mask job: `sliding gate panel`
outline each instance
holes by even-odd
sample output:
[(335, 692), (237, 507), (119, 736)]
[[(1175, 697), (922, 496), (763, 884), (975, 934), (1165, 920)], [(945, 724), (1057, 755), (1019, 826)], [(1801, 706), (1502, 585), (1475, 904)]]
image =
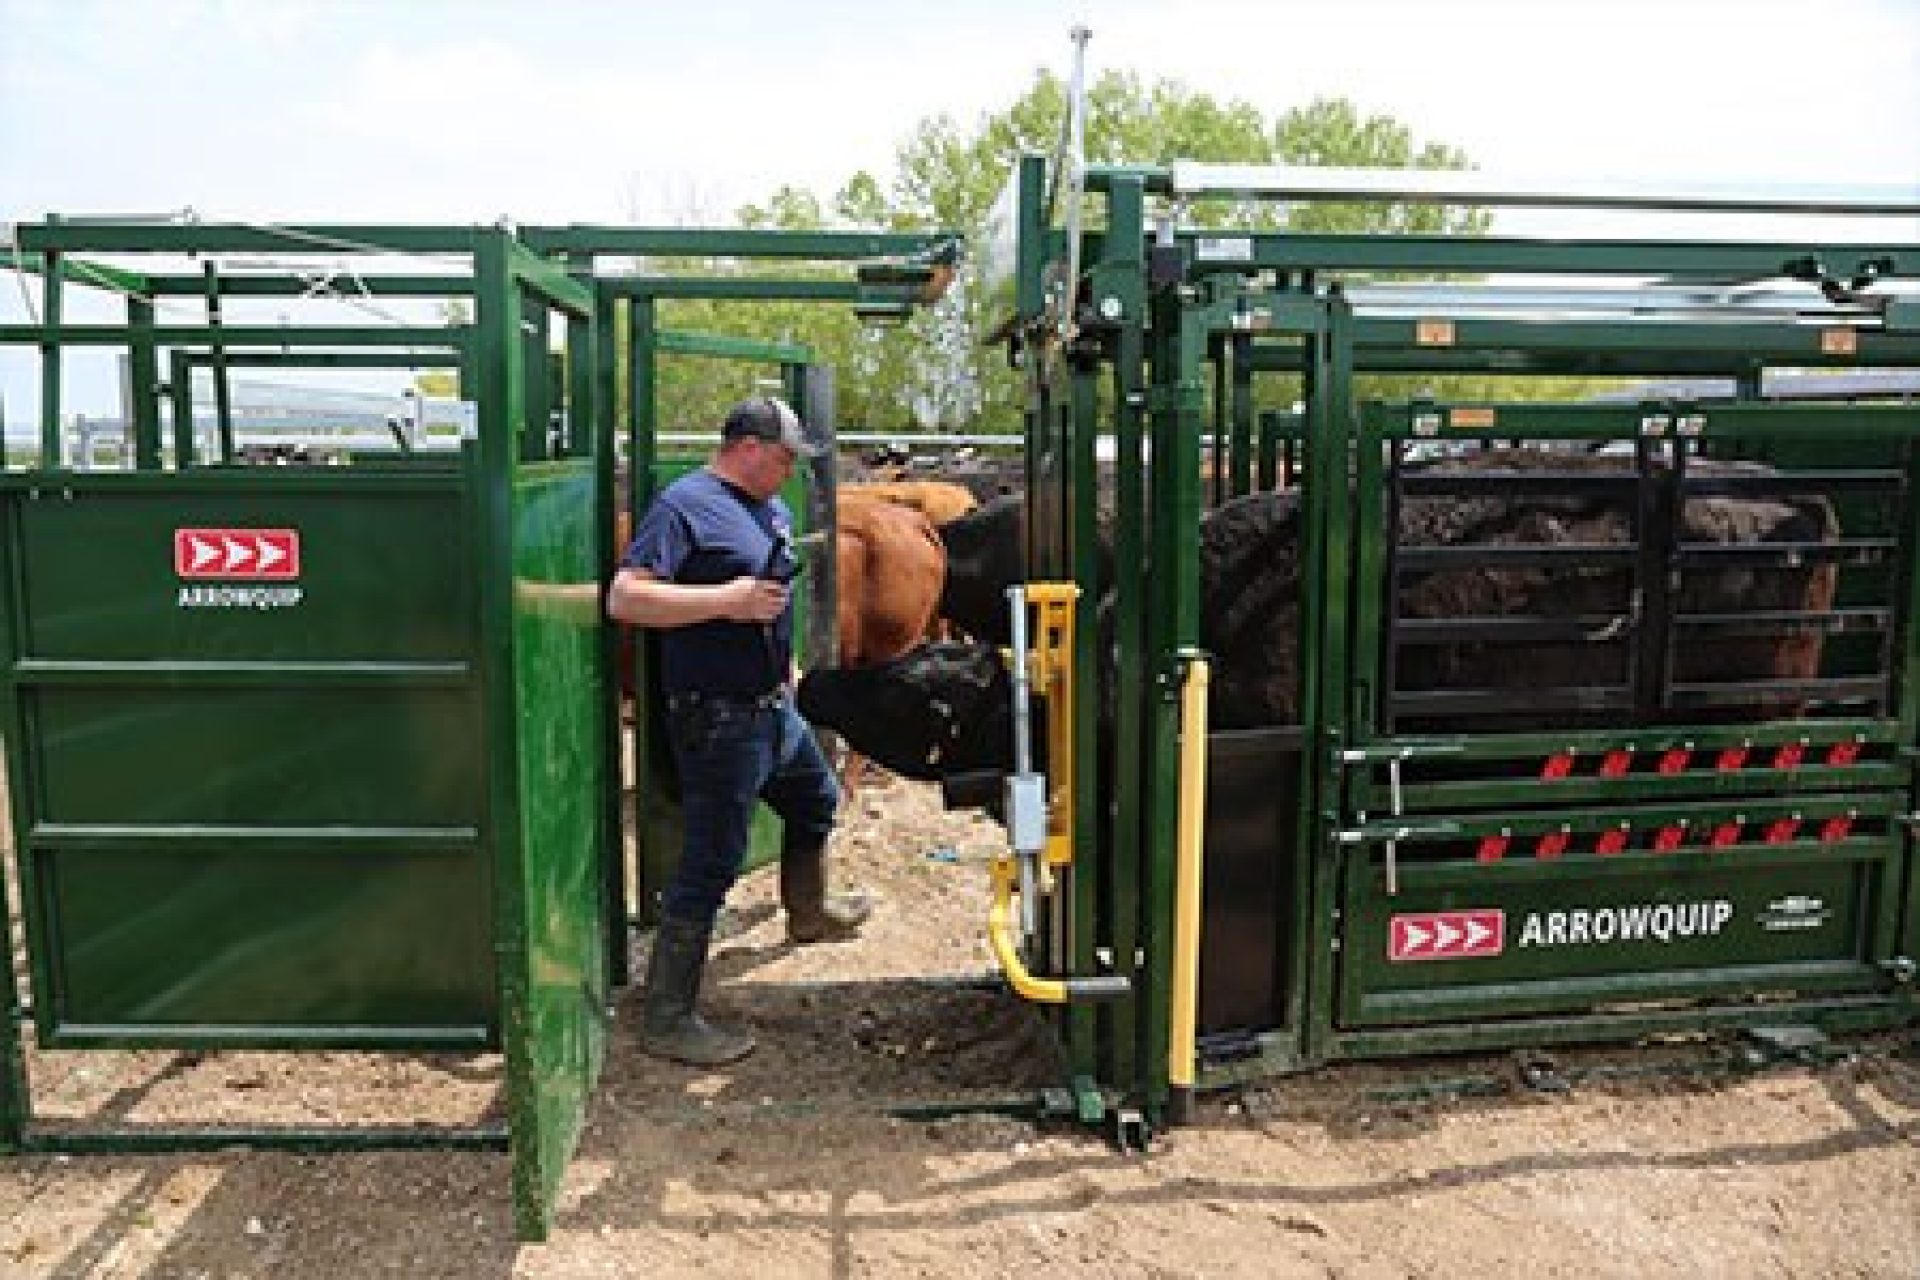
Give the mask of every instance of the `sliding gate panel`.
[(461, 473), (452, 463), (389, 471), (242, 469), (182, 473), (8, 477), (0, 488), (6, 548), (10, 778), (35, 989), (33, 1006), (42, 1043), (485, 1045), (496, 1037), (491, 861), (481, 840), (481, 727), (475, 681), (474, 596)]
[(1895, 407), (1727, 406), (1678, 412), (1615, 406), (1374, 406), (1363, 414), (1354, 548), (1353, 656), (1339, 826), (1333, 832), (1340, 915), (1336, 1031), (1474, 1023), (1521, 1041), (1542, 1016), (1593, 1028), (1658, 1013), (1741, 1021), (1901, 1004), (1903, 893), (1910, 874), (1914, 722), (1909, 651), (1914, 523), (1911, 443), (1920, 415)]
[(607, 949), (604, 850), (600, 830), (614, 777), (602, 753), (609, 675), (604, 664), (592, 465), (571, 459), (517, 466), (512, 488), (512, 819), (500, 839), (516, 852), (504, 865), (499, 926), (508, 1025), (506, 1031), (518, 1209), (523, 1235), (542, 1237), (550, 1227), (554, 1194), (575, 1144), (603, 1058), (611, 1006)]

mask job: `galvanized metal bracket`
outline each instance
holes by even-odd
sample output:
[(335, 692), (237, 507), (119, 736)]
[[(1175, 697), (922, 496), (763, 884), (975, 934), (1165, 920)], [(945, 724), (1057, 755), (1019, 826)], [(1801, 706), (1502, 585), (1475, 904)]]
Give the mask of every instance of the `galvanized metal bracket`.
[(1151, 1143), (1153, 1131), (1144, 1114), (1135, 1107), (1114, 1107), (1107, 1115), (1108, 1136), (1116, 1150), (1123, 1155), (1138, 1155), (1146, 1153)]

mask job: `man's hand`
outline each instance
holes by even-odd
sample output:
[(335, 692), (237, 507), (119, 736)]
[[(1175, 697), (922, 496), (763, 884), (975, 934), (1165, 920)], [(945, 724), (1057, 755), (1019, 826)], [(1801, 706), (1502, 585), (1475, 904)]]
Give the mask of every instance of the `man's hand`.
[(789, 595), (788, 587), (778, 582), (760, 578), (743, 576), (735, 579), (725, 585), (725, 616), (734, 622), (765, 623), (775, 620), (787, 606)]

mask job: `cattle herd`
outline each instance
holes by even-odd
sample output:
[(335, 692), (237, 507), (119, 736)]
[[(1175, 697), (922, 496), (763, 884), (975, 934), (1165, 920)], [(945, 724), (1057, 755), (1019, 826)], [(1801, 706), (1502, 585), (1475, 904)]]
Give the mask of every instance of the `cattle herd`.
[[(800, 706), (810, 721), (840, 738), (856, 758), (866, 757), (903, 776), (935, 781), (1011, 765), (1011, 683), (1001, 652), (1011, 640), (1006, 590), (1026, 578), (1024, 496), (1009, 489), (1007, 470), (982, 463), (980, 474), (951, 479), (868, 479), (865, 467), (838, 487), (835, 539), (837, 660), (806, 673)], [(1396, 653), (1394, 681), (1410, 690), (1574, 688), (1620, 681), (1638, 604), (1629, 566), (1614, 560), (1557, 572), (1468, 555), (1399, 581), (1391, 606), (1406, 623), (1452, 619), (1580, 619), (1586, 624), (1518, 650), (1487, 635), (1408, 645)], [(1301, 700), (1301, 514), (1298, 489), (1239, 496), (1205, 513), (1199, 536), (1200, 641), (1214, 661), (1209, 718), (1217, 729), (1297, 724)], [(1512, 495), (1408, 496), (1398, 506), (1395, 544), (1403, 548), (1618, 547), (1636, 540), (1635, 515), (1620, 490), (1543, 495), (1523, 489), (1530, 472), (1617, 474), (1634, 465), (1626, 459), (1506, 447), (1436, 460), (1414, 471), (1499, 475), (1524, 482)], [(1831, 542), (1840, 536), (1836, 514), (1823, 496), (1692, 497), (1678, 506), (1674, 541), (1704, 547)], [(1834, 602), (1837, 573), (1831, 561), (1810, 560), (1689, 574), (1675, 597), (1677, 611), (1699, 615), (1819, 613)], [(1675, 644), (1671, 676), (1676, 681), (1794, 681), (1818, 676), (1822, 649), (1818, 628), (1787, 626)], [(1757, 463), (1692, 462), (1694, 475), (1740, 477), (1766, 471)], [(1750, 714), (1791, 714), (1791, 704), (1756, 704)], [(1497, 727), (1544, 727), (1523, 713)], [(1106, 636), (1107, 609), (1095, 614)]]
[[(800, 690), (802, 713), (864, 755), (905, 776), (936, 781), (1011, 766), (1011, 684), (999, 649), (1009, 639), (1005, 588), (1024, 579), (1024, 500), (1015, 493), (976, 507), (972, 493), (938, 481), (906, 486), (841, 486), (841, 587), (841, 663), (809, 671)], [(1482, 488), (1460, 496), (1409, 496), (1397, 506), (1396, 546), (1468, 551), (1398, 579), (1389, 607), (1407, 623), (1463, 617), (1493, 624), (1487, 631), (1404, 648), (1394, 677), (1405, 689), (1515, 689), (1522, 707), (1529, 688), (1617, 682), (1640, 603), (1630, 560), (1603, 556), (1559, 570), (1470, 554), (1475, 547), (1603, 548), (1635, 542), (1632, 487), (1574, 486), (1562, 495), (1527, 491), (1528, 473), (1630, 473), (1632, 459), (1512, 448), (1491, 449), (1425, 464), (1431, 473), (1474, 472), (1519, 481), (1508, 494)], [(1296, 723), (1300, 708), (1301, 513), (1297, 490), (1239, 496), (1206, 513), (1200, 531), (1200, 640), (1214, 660), (1210, 720), (1223, 730)], [(1836, 515), (1823, 496), (1710, 496), (1680, 502), (1673, 539), (1682, 545), (1812, 544), (1839, 537)], [(1769, 567), (1751, 565), (1687, 574), (1674, 608), (1699, 615), (1818, 613), (1833, 604), (1836, 570), (1820, 557), (1783, 557)], [(1818, 628), (1786, 626), (1674, 645), (1671, 678), (1792, 682), (1819, 674), (1821, 643)], [(1519, 651), (1494, 637), (1502, 620), (1576, 618), (1584, 624)], [(883, 541), (864, 531), (877, 498), (912, 513)], [(1752, 475), (1759, 464), (1692, 463), (1693, 474)], [(936, 616), (963, 638), (930, 642)], [(1792, 708), (1764, 704), (1750, 714), (1779, 714)]]

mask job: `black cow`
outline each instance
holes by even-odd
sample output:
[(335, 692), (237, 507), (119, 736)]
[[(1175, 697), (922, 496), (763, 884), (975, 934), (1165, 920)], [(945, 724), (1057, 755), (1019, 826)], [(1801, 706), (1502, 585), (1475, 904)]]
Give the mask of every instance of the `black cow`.
[(1002, 495), (967, 514), (939, 526), (938, 531), (947, 553), (946, 576), (938, 613), (972, 639), (1003, 646), (1011, 641), (1007, 587), (1027, 580), (1024, 547), (1025, 498), (1019, 495)]
[[(866, 756), (899, 775), (918, 780), (952, 783), (972, 775), (991, 775), (988, 795), (970, 801), (990, 798), (998, 776), (1012, 769), (1012, 679), (996, 647), (974, 643), (925, 644), (891, 661), (864, 668), (820, 668), (806, 673), (798, 688), (798, 708), (808, 721), (837, 733)], [(1044, 768), (1044, 699), (1034, 698), (1035, 767)], [(961, 803), (952, 793), (949, 803)]]
[[(1029, 579), (1025, 550), (1026, 498), (1019, 494), (1002, 494), (969, 513), (938, 527), (948, 553), (947, 575), (939, 614), (971, 639), (1005, 646), (1011, 639), (1007, 589)], [(1112, 542), (1109, 512), (1103, 511), (1097, 523), (1094, 573), (1100, 594), (1112, 583)]]

